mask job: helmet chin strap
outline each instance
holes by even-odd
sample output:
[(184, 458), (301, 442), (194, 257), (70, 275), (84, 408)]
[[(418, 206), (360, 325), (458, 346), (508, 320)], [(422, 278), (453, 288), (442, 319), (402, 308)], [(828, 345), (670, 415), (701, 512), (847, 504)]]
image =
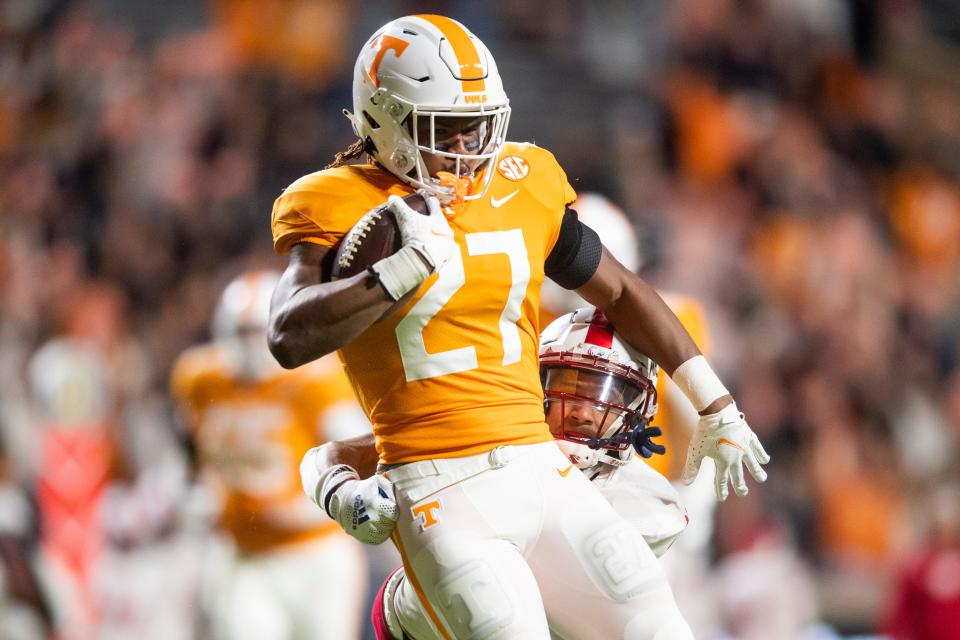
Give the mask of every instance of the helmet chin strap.
[(607, 449), (615, 447), (622, 444), (631, 444), (631, 431), (622, 431), (608, 438), (591, 438), (585, 443), (588, 448), (593, 449)]
[[(608, 438), (591, 438), (584, 444), (592, 450), (607, 449), (609, 454), (600, 458), (600, 463), (616, 466), (622, 466), (630, 462), (630, 457), (624, 459), (620, 457), (621, 451), (630, 451), (631, 457), (634, 451), (640, 453), (638, 445), (634, 440), (634, 435), (637, 430), (643, 427), (646, 421), (635, 414), (627, 428)], [(625, 448), (617, 448), (618, 445), (629, 445)]]

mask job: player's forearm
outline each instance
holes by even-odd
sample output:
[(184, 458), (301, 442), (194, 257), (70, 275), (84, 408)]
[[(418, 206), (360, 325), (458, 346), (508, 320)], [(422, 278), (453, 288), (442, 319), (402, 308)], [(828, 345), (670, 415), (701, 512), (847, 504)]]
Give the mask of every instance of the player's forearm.
[[(631, 345), (652, 358), (670, 375), (684, 361), (701, 354), (700, 351), (681, 323), (655, 290), (638, 278), (634, 278), (632, 282), (625, 286), (621, 294), (605, 312), (611, 322)], [(634, 318), (634, 322), (624, 322), (629, 318)]]
[(356, 470), (362, 480), (375, 474), (379, 457), (375, 447), (375, 440), (372, 432), (360, 436), (339, 441), (333, 441), (324, 445), (325, 454), (324, 461), (329, 467), (337, 464), (347, 464)]
[(289, 295), (275, 298), (275, 309), (272, 315), (268, 338), (271, 351), (281, 365), (287, 368), (294, 368), (336, 350), (352, 341), (385, 313), (394, 302), (378, 284), (369, 282), (367, 274), (359, 274), (346, 279), (307, 286), (294, 291)]
[[(679, 366), (701, 355), (699, 350), (683, 326), (659, 295), (639, 278), (635, 278), (635, 282), (625, 287), (623, 293), (605, 313), (627, 342), (652, 358), (673, 378)], [(718, 412), (734, 399), (722, 388), (713, 400), (702, 407), (696, 406), (702, 416)], [(624, 324), (623, 319), (632, 317), (645, 319), (639, 323)], [(683, 385), (684, 393), (689, 399), (692, 395), (687, 385)]]
[[(604, 250), (600, 267), (594, 277), (578, 291), (583, 297), (602, 310), (628, 343), (649, 356), (676, 382), (702, 415), (715, 413), (732, 402), (732, 398), (703, 359), (698, 347), (677, 317), (655, 290), (634, 274), (624, 268)], [(679, 379), (674, 375), (684, 363), (683, 376)]]
[(655, 290), (638, 277), (624, 268), (604, 250), (600, 266), (592, 279), (577, 291), (589, 302), (602, 310), (613, 325), (629, 344), (651, 358), (669, 375), (682, 363), (700, 354), (699, 349), (674, 313)]
[[(608, 317), (630, 344), (634, 345), (644, 353), (653, 353), (652, 358), (680, 385), (689, 400), (699, 399), (695, 406), (701, 415), (709, 415), (717, 412), (734, 400), (706, 364), (698, 347), (677, 317), (655, 290), (637, 276), (629, 279), (621, 294), (613, 305)], [(696, 369), (708, 369), (695, 374), (691, 380), (677, 379), (678, 366), (696, 361), (703, 363)], [(644, 322), (624, 324), (621, 319), (631, 317), (644, 318)], [(706, 374), (708, 384), (696, 384)], [(649, 347), (641, 346), (644, 342), (650, 343)], [(691, 385), (697, 386), (697, 391), (692, 391)], [(628, 326), (627, 332), (618, 328)]]

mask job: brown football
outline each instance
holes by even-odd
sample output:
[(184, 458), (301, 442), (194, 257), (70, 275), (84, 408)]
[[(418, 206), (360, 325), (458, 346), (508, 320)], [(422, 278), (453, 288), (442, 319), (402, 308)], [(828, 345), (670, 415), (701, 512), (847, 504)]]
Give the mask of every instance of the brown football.
[[(338, 246), (331, 270), (331, 278), (336, 279), (350, 277), (364, 271), (379, 260), (395, 253), (401, 248), (399, 229), (393, 214), (389, 211), (384, 204), (366, 213), (345, 235)], [(416, 192), (403, 197), (404, 201), (413, 209), (425, 215), (428, 211), (426, 200), (422, 194)]]

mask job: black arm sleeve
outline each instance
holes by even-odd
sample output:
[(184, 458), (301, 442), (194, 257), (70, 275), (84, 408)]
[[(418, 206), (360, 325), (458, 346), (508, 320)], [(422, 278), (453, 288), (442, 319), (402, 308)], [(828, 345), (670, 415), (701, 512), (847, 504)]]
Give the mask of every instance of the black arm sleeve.
[(566, 289), (576, 289), (589, 281), (599, 266), (602, 250), (602, 244), (596, 232), (579, 221), (575, 211), (567, 207), (564, 214), (558, 239), (545, 263), (545, 274), (562, 287)]

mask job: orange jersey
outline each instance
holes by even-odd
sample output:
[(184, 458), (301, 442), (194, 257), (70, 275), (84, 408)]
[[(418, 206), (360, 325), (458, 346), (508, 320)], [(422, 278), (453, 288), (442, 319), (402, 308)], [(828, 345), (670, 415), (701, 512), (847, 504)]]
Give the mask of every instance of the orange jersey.
[[(669, 380), (665, 372), (658, 376), (658, 411), (653, 421), (655, 425), (660, 426), (664, 433), (663, 442), (668, 449), (665, 455), (655, 456), (645, 461), (652, 467), (671, 480), (679, 478), (681, 473), (692, 433), (692, 426), (686, 422), (697, 417), (692, 406), (678, 407), (675, 403), (689, 403)], [(681, 295), (661, 292), (661, 296), (678, 318), (703, 353), (707, 353), (709, 346), (709, 337), (705, 314), (702, 307), (695, 299)]]
[[(565, 207), (576, 196), (552, 154), (531, 144), (507, 143), (493, 167), (496, 172), (484, 197), (459, 206), (448, 219), (460, 251), (446, 266), (426, 280), (412, 299), (396, 313), (376, 323), (339, 352), (362, 405), (373, 424), (381, 462), (390, 463), (470, 455), (502, 445), (539, 443), (551, 438), (544, 419), (542, 391), (538, 372), (539, 292), (544, 276), (544, 263), (557, 240)], [(276, 201), (272, 217), (275, 248), (282, 253), (300, 241), (332, 247), (366, 212), (384, 203), (390, 194), (406, 195), (411, 189), (373, 164), (330, 169), (305, 176), (290, 186)]]
[(333, 525), (303, 494), (298, 472), (299, 462), (305, 452), (321, 440), (324, 415), (346, 402), (355, 402), (348, 382), (335, 358), (325, 358), (292, 371), (285, 371), (278, 366), (262, 379), (247, 381), (238, 379), (223, 351), (214, 344), (192, 348), (177, 358), (172, 375), (172, 392), (185, 417), (205, 468), (213, 472), (225, 494), (222, 524), (243, 551), (254, 552), (318, 536)]

